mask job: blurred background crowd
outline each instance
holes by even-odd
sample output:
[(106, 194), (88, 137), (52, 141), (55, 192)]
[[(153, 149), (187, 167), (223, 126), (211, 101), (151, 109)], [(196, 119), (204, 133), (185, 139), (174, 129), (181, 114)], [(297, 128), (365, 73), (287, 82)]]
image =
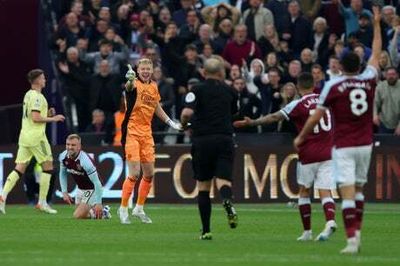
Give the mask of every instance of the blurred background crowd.
[[(382, 5), (382, 24), (383, 50), (380, 58), (381, 80), (378, 86), (374, 109), (375, 132), (400, 135), (400, 83), (398, 77), (400, 54), (400, 5), (400, 1), (338, 0), (327, 1), (317, 0), (288, 1), (283, 0), (83, 0), (65, 1), (59, 0), (52, 7), (56, 15), (52, 36), (51, 45), (64, 92), (72, 109), (74, 132), (102, 133), (102, 143), (119, 146), (120, 128), (125, 108), (123, 98), (124, 77), (127, 63), (134, 64), (141, 57), (151, 58), (154, 65), (154, 79), (158, 84), (162, 105), (169, 115), (178, 120), (183, 104), (183, 98), (192, 86), (203, 79), (203, 61), (211, 57), (218, 57), (224, 60), (226, 69), (226, 81), (238, 94), (238, 105), (241, 115), (253, 118), (275, 112), (294, 99), (298, 98), (296, 91), (296, 78), (302, 72), (311, 72), (315, 82), (315, 91), (319, 93), (327, 80), (342, 75), (339, 62), (343, 53), (351, 50), (358, 54), (364, 66), (370, 56), (372, 38), (371, 5), (376, 4)], [(240, 132), (258, 133), (269, 132), (295, 132), (294, 126), (289, 121), (265, 127), (236, 129)], [(162, 122), (154, 117), (153, 128), (157, 144), (166, 140), (164, 133), (167, 129)], [(175, 141), (179, 143), (184, 141), (181, 134)]]

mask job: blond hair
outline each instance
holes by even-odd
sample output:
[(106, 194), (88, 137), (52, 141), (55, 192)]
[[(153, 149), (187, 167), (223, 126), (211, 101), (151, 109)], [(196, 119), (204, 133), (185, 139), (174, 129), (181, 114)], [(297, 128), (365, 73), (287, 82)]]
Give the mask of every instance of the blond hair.
[(151, 59), (147, 58), (142, 58), (138, 61), (137, 65), (139, 66), (141, 64), (149, 65), (153, 66), (153, 63)]
[(68, 134), (67, 140), (71, 140), (76, 139), (80, 142), (81, 142), (81, 137), (77, 134), (70, 134), (69, 136)]

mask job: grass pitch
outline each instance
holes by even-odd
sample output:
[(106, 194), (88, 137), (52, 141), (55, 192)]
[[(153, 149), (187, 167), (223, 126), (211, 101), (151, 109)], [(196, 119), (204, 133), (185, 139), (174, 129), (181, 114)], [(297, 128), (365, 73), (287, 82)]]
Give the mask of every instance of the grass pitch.
[[(200, 224), (196, 205), (160, 205), (148, 204), (146, 208), (147, 213), (153, 220), (153, 225), (143, 224), (134, 218), (131, 225), (121, 225), (116, 214), (117, 205), (112, 205), (113, 219), (100, 221), (90, 220), (78, 221), (71, 218), (73, 209), (69, 206), (55, 206), (60, 213), (54, 216), (40, 213), (30, 206), (7, 205), (7, 215), (0, 217), (0, 265), (180, 265), (308, 265), (333, 265), (337, 266), (352, 265), (400, 265), (400, 204), (367, 204), (362, 240), (361, 254), (354, 256), (344, 256), (339, 254), (339, 250), (345, 246), (343, 226), (339, 210), (337, 218), (339, 229), (328, 242), (296, 243), (296, 238), (300, 235), (302, 230), (297, 209), (289, 208), (285, 204), (235, 205), (239, 215), (239, 226), (235, 229), (229, 229), (222, 207), (213, 205), (212, 225), (213, 241), (198, 241)], [(312, 222), (315, 236), (323, 229), (324, 223), (321, 205), (314, 204)]]

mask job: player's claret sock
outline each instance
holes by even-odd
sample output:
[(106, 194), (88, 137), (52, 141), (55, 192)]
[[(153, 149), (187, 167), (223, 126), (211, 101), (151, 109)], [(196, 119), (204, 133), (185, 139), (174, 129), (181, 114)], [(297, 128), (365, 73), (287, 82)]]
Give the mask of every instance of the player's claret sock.
[(355, 196), (356, 217), (356, 230), (360, 231), (362, 226), (363, 215), (364, 209), (364, 196), (362, 193), (358, 192), (357, 192)]
[(223, 206), (227, 214), (228, 222), (229, 225), (232, 229), (237, 227), (238, 223), (238, 216), (234, 207), (233, 208), (232, 199), (232, 190), (230, 186), (224, 185), (220, 188), (220, 194), (223, 200)]
[(203, 236), (207, 236), (208, 233), (210, 233), (210, 224), (211, 210), (212, 206), (211, 205), (211, 201), (209, 195), (210, 191), (199, 191), (198, 196), (198, 207), (201, 219), (202, 227), (202, 233), (200, 237), (200, 239), (205, 240), (211, 240), (206, 237), (202, 238)]
[(124, 180), (122, 188), (121, 207), (128, 207), (128, 203), (131, 196), (133, 192), (134, 187), (136, 182), (136, 178), (134, 177), (128, 177)]
[(330, 197), (325, 197), (327, 198), (323, 198), (321, 202), (323, 206), (325, 218), (326, 222), (333, 220), (335, 220), (335, 204), (334, 200)]
[(300, 241), (307, 241), (312, 240), (311, 219), (311, 202), (309, 198), (304, 198), (300, 197), (298, 200), (298, 205), (301, 219), (303, 227), (303, 234), (296, 240)]
[(336, 231), (337, 227), (337, 225), (335, 221), (335, 205), (334, 200), (330, 197), (326, 197), (321, 200), (321, 201), (324, 211), (326, 222), (326, 224), (323, 231), (317, 236), (315, 240), (318, 241), (324, 241), (328, 240), (331, 235)]
[(347, 238), (353, 238), (355, 237), (356, 223), (356, 216), (355, 201), (351, 200), (344, 199), (342, 202), (342, 212), (344, 224), (346, 232)]

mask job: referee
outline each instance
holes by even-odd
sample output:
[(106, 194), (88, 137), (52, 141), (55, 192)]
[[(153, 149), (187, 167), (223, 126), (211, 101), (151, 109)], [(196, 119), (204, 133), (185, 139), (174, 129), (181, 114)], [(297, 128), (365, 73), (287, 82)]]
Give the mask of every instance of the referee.
[(232, 89), (224, 83), (225, 75), (225, 69), (222, 61), (215, 58), (207, 59), (204, 65), (206, 80), (193, 86), (192, 90), (185, 97), (184, 109), (182, 110), (181, 119), (182, 125), (187, 125), (190, 119), (193, 131), (192, 138), (192, 149), (191, 149), (194, 177), (197, 181), (198, 193), (198, 204), (202, 225), (202, 233), (199, 239), (206, 240), (212, 240), (212, 235), (210, 229), (211, 203), (209, 195), (212, 179), (216, 177), (216, 184), (221, 196), (223, 200), (223, 206), (226, 211), (228, 219), (228, 223), (231, 228), (236, 228), (238, 218), (235, 210), (232, 205), (232, 173), (234, 154), (232, 118), (233, 114), (237, 113), (237, 97)]

